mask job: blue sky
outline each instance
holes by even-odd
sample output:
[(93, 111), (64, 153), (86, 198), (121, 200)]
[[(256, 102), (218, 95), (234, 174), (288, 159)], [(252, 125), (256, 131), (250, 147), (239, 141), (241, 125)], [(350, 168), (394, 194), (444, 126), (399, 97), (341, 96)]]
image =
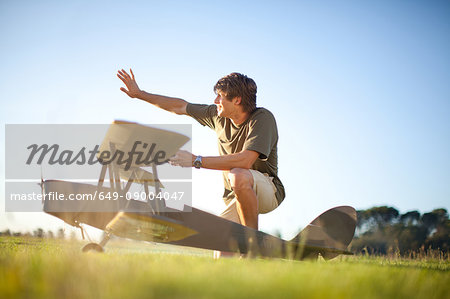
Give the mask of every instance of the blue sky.
[[(270, 232), (280, 229), (287, 238), (324, 210), (344, 203), (362, 209), (377, 205), (391, 205), (403, 212), (416, 209), (423, 212), (439, 207), (450, 209), (450, 59), (450, 4), (446, 1), (248, 1), (94, 1), (1, 1), (0, 6), (0, 66), (0, 113), (2, 124), (21, 123), (109, 123), (118, 118), (143, 123), (193, 123), (193, 153), (213, 156), (218, 153), (214, 133), (187, 118), (170, 114), (128, 97), (118, 89), (123, 85), (115, 75), (117, 69), (132, 67), (141, 88), (149, 92), (179, 97), (195, 103), (211, 103), (214, 99), (213, 86), (220, 77), (235, 71), (247, 74), (258, 83), (258, 105), (270, 109), (277, 119), (279, 130), (279, 173), (287, 192), (286, 200), (278, 209), (260, 219), (261, 229)], [(221, 201), (222, 185), (220, 173), (206, 170), (194, 171), (194, 205), (217, 214), (224, 207)], [(5, 214), (2, 203), (0, 228), (25, 229), (41, 226), (53, 227), (62, 223), (50, 216), (35, 214)], [(2, 158), (0, 178), (4, 181), (4, 162)], [(0, 154), (4, 157), (3, 145)]]

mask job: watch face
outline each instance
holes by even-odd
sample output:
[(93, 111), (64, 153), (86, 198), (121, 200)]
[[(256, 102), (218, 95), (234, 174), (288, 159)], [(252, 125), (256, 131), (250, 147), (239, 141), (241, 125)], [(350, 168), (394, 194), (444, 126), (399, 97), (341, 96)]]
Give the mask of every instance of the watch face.
[(201, 168), (202, 164), (201, 157), (197, 157), (194, 162), (193, 164), (195, 168)]

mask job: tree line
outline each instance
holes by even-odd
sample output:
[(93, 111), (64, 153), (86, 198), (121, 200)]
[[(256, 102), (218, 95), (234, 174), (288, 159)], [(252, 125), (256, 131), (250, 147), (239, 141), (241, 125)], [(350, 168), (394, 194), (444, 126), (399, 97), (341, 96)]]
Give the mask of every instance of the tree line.
[[(31, 237), (38, 238), (59, 239), (64, 239), (67, 237), (64, 229), (63, 228), (57, 229), (56, 233), (50, 230), (46, 231), (45, 232), (42, 228), (38, 228), (31, 232), (15, 232), (8, 229), (5, 230), (0, 232), (0, 236), (4, 236), (11, 237), (9, 236), (20, 237)], [(75, 238), (74, 232), (71, 232), (70, 237), (71, 239)]]
[(386, 254), (391, 250), (399, 251), (400, 254), (405, 254), (422, 249), (430, 249), (440, 250), (445, 253), (449, 253), (450, 243), (450, 223), (448, 211), (443, 208), (435, 209), (430, 212), (422, 214), (415, 210), (400, 214), (398, 210), (392, 207), (384, 206), (380, 206), (364, 210), (358, 210), (357, 213), (358, 218), (355, 236), (351, 244), (351, 250), (355, 252), (366, 252), (374, 254)]

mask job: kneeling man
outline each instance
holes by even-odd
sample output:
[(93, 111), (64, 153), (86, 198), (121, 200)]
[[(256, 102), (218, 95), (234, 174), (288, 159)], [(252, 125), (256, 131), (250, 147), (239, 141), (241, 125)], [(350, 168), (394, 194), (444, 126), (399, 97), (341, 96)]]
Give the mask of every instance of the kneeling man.
[(186, 151), (179, 151), (171, 160), (171, 164), (187, 167), (214, 169), (223, 171), (224, 183), (225, 188), (223, 198), (227, 207), (220, 216), (227, 219), (253, 228), (258, 230), (258, 214), (267, 213), (278, 207), (285, 197), (284, 187), (278, 177), (277, 156), (277, 149), (278, 135), (276, 122), (272, 113), (264, 108), (256, 107), (256, 98), (257, 86), (253, 79), (238, 73), (233, 73), (222, 78), (214, 85), (214, 90), (217, 96), (212, 105), (195, 104), (189, 103), (182, 99), (152, 94), (141, 90), (136, 83), (134, 75), (130, 68), (130, 75), (122, 69), (118, 71), (117, 75), (127, 87), (120, 89), (129, 96), (143, 100), (167, 111), (182, 115), (189, 115), (195, 119), (201, 124), (214, 130), (217, 135), (220, 156), (205, 157), (194, 155)]

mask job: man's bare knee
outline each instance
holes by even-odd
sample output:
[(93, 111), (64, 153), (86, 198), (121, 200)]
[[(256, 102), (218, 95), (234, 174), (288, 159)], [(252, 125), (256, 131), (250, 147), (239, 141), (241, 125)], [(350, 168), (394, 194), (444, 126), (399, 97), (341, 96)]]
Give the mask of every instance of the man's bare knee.
[(251, 173), (248, 169), (238, 168), (234, 168), (229, 171), (228, 176), (231, 186), (235, 192), (238, 190), (244, 189), (253, 188), (253, 183), (254, 183), (252, 174)]

